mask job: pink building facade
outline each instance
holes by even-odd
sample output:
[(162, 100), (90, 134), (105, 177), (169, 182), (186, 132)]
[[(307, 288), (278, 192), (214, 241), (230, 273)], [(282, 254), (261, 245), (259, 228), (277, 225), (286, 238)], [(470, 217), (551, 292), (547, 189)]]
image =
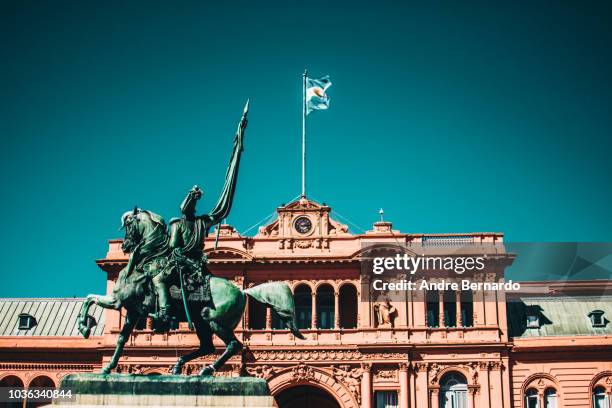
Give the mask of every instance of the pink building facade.
[[(213, 252), (214, 232), (206, 243), (210, 270), (244, 288), (273, 280), (288, 281), (295, 295), (298, 323), (307, 340), (295, 339), (289, 331), (282, 328), (269, 309), (251, 300), (236, 335), (246, 346), (243, 355), (232, 358), (219, 375), (265, 377), (280, 407), (390, 407), (414, 408), (609, 407), (612, 393), (612, 327), (612, 299), (600, 293), (602, 288), (612, 285), (610, 281), (576, 282), (559, 286), (556, 282), (523, 283), (523, 287), (534, 288), (528, 297), (517, 299), (501, 291), (475, 291), (468, 293), (441, 291), (418, 297), (410, 293), (385, 305), (361, 292), (369, 283), (361, 273), (360, 260), (368, 243), (399, 243), (420, 253), (440, 255), (453, 252), (458, 245), (479, 256), (489, 244), (503, 245), (502, 233), (434, 234), (408, 234), (393, 230), (391, 222), (379, 221), (366, 233), (354, 234), (331, 216), (331, 207), (304, 199), (279, 207), (275, 222), (262, 226), (254, 237), (241, 237), (229, 224), (220, 226), (218, 247)], [(0, 379), (3, 385), (33, 386), (42, 382), (56, 387), (64, 374), (99, 370), (110, 358), (123, 320), (120, 312), (95, 308), (92, 313), (98, 326), (89, 340), (79, 339), (75, 331), (78, 300), (47, 300), (5, 299), (0, 307)], [(167, 373), (178, 357), (197, 346), (197, 337), (183, 323), (169, 334), (154, 334), (149, 320), (131, 337), (119, 365), (119, 372), (156, 375)], [(128, 258), (120, 249), (121, 240), (110, 240), (107, 256), (96, 262), (105, 273), (109, 292)], [(505, 269), (513, 262), (514, 256), (503, 252), (490, 253), (487, 268), (472, 277), (485, 282), (503, 282)], [(186, 364), (184, 372), (190, 375), (214, 358), (208, 357)], [(32, 316), (37, 323), (28, 329), (23, 315)], [(390, 312), (381, 317), (380, 307)]]

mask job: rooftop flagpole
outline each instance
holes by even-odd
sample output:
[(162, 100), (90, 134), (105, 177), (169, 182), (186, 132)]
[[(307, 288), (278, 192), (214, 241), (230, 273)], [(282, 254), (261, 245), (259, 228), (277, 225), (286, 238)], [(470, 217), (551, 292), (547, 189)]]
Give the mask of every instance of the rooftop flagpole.
[(306, 140), (306, 117), (307, 113), (306, 102), (306, 92), (307, 72), (306, 68), (303, 74), (303, 95), (302, 130), (302, 181), (301, 196), (303, 199), (306, 195)]

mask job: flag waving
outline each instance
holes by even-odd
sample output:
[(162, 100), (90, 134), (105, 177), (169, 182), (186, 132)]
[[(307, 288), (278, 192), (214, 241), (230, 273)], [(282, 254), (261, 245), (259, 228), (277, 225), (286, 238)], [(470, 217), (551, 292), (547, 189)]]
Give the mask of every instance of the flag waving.
[(325, 76), (319, 79), (306, 78), (306, 90), (305, 94), (306, 102), (306, 114), (309, 114), (313, 110), (324, 110), (329, 108), (330, 97), (325, 92), (332, 84), (328, 76)]

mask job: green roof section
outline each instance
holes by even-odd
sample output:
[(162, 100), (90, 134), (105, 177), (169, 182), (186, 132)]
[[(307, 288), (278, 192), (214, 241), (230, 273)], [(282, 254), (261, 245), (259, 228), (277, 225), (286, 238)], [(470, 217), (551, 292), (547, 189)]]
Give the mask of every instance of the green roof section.
[[(39, 336), (62, 337), (80, 337), (78, 330), (77, 317), (84, 299), (83, 298), (0, 298), (0, 336), (25, 336), (34, 337)], [(95, 320), (97, 325), (92, 328), (91, 336), (102, 336), (104, 331), (104, 316), (103, 309), (97, 305), (93, 305), (88, 312)], [(32, 316), (35, 320), (35, 324), (29, 329), (19, 329), (19, 316), (24, 314)]]
[[(585, 336), (612, 335), (612, 296), (608, 295), (598, 296), (557, 296), (525, 297), (509, 300), (507, 306), (507, 310), (510, 338), (525, 338), (563, 336)], [(603, 311), (603, 323), (602, 327), (593, 326), (590, 315), (592, 311)], [(531, 328), (527, 327), (527, 315), (534, 315), (539, 318), (538, 327)]]

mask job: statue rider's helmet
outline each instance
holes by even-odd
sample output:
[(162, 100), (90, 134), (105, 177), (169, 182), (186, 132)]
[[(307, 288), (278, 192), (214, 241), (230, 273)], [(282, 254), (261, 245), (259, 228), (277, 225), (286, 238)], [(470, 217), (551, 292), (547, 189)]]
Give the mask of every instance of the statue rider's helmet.
[(202, 197), (203, 191), (196, 185), (190, 190), (181, 204), (180, 209), (183, 214), (188, 217), (194, 217), (195, 215), (197, 201)]

